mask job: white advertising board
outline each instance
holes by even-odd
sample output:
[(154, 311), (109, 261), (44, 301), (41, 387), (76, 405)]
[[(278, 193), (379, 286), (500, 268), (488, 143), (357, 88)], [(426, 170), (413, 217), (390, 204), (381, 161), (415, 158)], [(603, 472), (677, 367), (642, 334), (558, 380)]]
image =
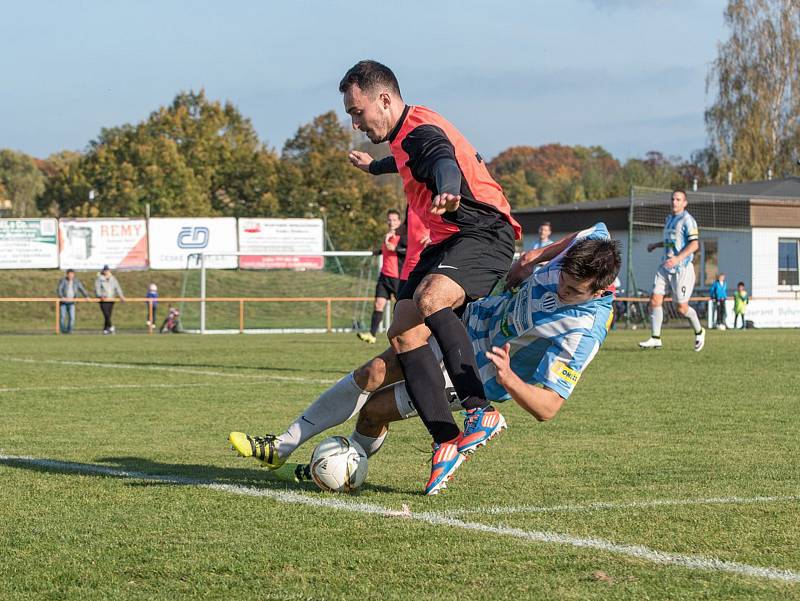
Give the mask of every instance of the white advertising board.
[[(800, 300), (758, 299), (753, 299), (747, 306), (745, 313), (745, 319), (753, 322), (754, 328), (800, 328)], [(733, 328), (735, 316), (733, 309), (733, 301), (729, 300), (726, 303), (726, 324), (727, 328)]]
[[(236, 255), (224, 254), (237, 252), (236, 218), (154, 218), (149, 220), (149, 252), (151, 269), (173, 269), (200, 268), (199, 259), (195, 257), (189, 260), (190, 255), (201, 253), (206, 254), (205, 262), (206, 268), (219, 269), (236, 269), (238, 261)], [(214, 253), (222, 253), (215, 257)]]
[(60, 265), (62, 269), (89, 270), (98, 270), (107, 265), (112, 269), (130, 270), (147, 268), (147, 228), (145, 219), (114, 219), (99, 218), (95, 219), (59, 219), (60, 245)]
[(320, 270), (324, 268), (324, 258), (321, 254), (324, 248), (324, 234), (323, 221), (319, 219), (281, 219), (259, 218), (239, 218), (238, 223), (239, 249), (241, 253), (252, 253), (252, 255), (243, 255), (239, 257), (239, 266), (244, 269), (291, 269), (300, 270), (311, 269)]
[(58, 236), (56, 219), (0, 219), (0, 269), (54, 268), (58, 268)]

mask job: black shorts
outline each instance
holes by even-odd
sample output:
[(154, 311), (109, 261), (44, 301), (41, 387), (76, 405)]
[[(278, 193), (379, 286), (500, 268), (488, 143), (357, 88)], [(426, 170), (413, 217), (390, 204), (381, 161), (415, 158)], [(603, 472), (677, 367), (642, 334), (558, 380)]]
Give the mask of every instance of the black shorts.
[(446, 276), (458, 284), (465, 292), (468, 302), (488, 295), (500, 279), (504, 277), (510, 268), (515, 250), (514, 231), (511, 225), (503, 219), (484, 229), (461, 231), (438, 243), (424, 249), (417, 264), (399, 294), (398, 300), (412, 299), (415, 291), (425, 276), (429, 274), (440, 274)]
[(400, 279), (389, 277), (382, 273), (381, 273), (378, 278), (375, 290), (375, 298), (384, 298), (388, 300), (393, 296), (397, 298), (400, 287)]

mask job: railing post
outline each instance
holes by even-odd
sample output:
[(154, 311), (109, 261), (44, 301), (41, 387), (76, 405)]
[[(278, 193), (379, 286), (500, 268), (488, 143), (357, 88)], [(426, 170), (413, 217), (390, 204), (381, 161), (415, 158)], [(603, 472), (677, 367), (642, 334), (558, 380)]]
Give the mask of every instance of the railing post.
[(332, 303), (330, 298), (326, 298), (326, 322), (327, 332), (330, 333), (332, 332)]
[(154, 326), (153, 319), (154, 321), (153, 303), (153, 299), (149, 297), (148, 302), (148, 320), (149, 324), (148, 329), (148, 335), (153, 335)]
[(243, 335), (244, 329), (244, 299), (240, 297), (239, 302), (239, 333)]
[(56, 299), (55, 306), (55, 334), (60, 336), (60, 299)]

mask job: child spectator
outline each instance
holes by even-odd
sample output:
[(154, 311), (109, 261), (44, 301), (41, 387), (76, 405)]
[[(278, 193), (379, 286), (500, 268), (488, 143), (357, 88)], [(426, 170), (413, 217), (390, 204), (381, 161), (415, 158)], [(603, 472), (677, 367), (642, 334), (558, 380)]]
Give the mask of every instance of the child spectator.
[(724, 273), (720, 273), (710, 289), (709, 294), (715, 306), (716, 320), (716, 327), (719, 329), (725, 329), (726, 313), (726, 308), (725, 304), (727, 297), (727, 286)]
[(735, 315), (734, 324), (734, 328), (737, 328), (738, 320), (740, 316), (742, 322), (741, 329), (745, 329), (746, 326), (745, 315), (746, 308), (749, 303), (749, 296), (744, 283), (740, 281), (737, 285), (737, 289), (734, 293), (734, 311)]
[[(156, 315), (158, 303), (158, 289), (156, 283), (150, 283), (146, 295), (146, 299), (152, 299), (152, 301), (146, 302), (146, 323), (148, 328), (155, 325), (156, 321)], [(151, 314), (149, 305), (152, 303), (152, 312)]]

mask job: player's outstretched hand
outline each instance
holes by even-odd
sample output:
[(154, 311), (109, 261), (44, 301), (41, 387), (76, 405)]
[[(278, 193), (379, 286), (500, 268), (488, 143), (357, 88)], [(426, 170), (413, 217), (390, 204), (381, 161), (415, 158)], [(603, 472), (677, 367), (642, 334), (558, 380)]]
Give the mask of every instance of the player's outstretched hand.
[(437, 215), (441, 215), (447, 212), (453, 212), (457, 210), (460, 204), (461, 196), (448, 193), (443, 193), (435, 196), (432, 201), (430, 212)]
[(530, 276), (533, 271), (534, 264), (532, 263), (526, 266), (522, 265), (520, 261), (516, 260), (512, 265), (506, 277), (506, 282), (504, 288), (507, 291), (517, 287), (526, 279)]
[(495, 365), (497, 373), (497, 382), (502, 385), (505, 380), (513, 373), (510, 366), (510, 344), (506, 343), (503, 347), (499, 347), (493, 346), (491, 350), (486, 352), (487, 358)]
[(350, 161), (354, 166), (367, 173), (369, 173), (369, 166), (373, 160), (372, 156), (365, 152), (353, 150), (349, 153), (348, 157)]

